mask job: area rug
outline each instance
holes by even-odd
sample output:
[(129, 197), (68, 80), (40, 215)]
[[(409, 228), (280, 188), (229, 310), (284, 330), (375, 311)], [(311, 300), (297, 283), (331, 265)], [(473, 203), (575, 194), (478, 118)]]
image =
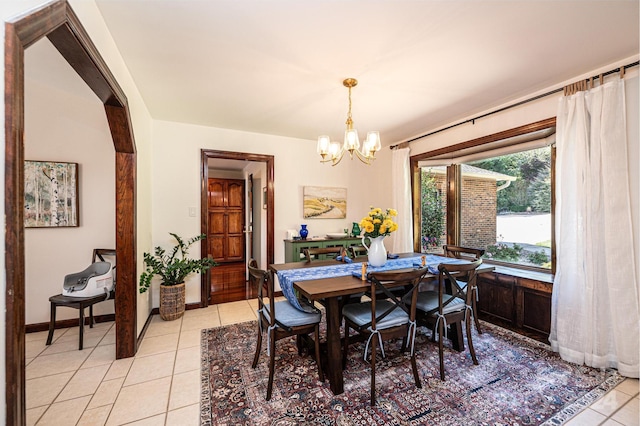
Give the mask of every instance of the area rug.
[(370, 371), (368, 363), (362, 359), (363, 344), (352, 344), (344, 376), (344, 394), (334, 396), (327, 381), (320, 383), (313, 357), (298, 355), (294, 338), (278, 341), (273, 395), (270, 401), (265, 400), (268, 379), (268, 359), (264, 338), (261, 356), (257, 368), (251, 368), (256, 343), (257, 323), (252, 322), (202, 330), (201, 351), (201, 425), (210, 425), (516, 425), (561, 425), (624, 379), (614, 370), (600, 370), (564, 362), (544, 344), (488, 323), (482, 323), (483, 334), (474, 333), (473, 338), (479, 365), (473, 366), (468, 350), (458, 353), (447, 346), (445, 354), (446, 380), (440, 381), (437, 344), (430, 342), (430, 331), (419, 327), (416, 342), (418, 366), (422, 383), (422, 390), (415, 387), (409, 356), (400, 353), (400, 342), (384, 342), (387, 358), (377, 363), (377, 406), (370, 407)]

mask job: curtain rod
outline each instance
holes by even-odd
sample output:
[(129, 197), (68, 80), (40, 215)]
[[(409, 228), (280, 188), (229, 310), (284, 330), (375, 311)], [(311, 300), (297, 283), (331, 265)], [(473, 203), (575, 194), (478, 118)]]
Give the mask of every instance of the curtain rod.
[[(476, 120), (522, 105), (545, 97), (563, 91), (565, 87), (562, 87), (513, 104), (481, 115), (470, 119), (465, 120), (431, 132), (391, 146), (390, 149), (394, 149), (400, 145), (405, 146), (412, 142), (450, 129), (470, 122), (474, 125)], [(591, 78), (593, 79), (606, 76), (635, 66), (638, 66), (640, 62), (636, 60), (636, 62), (625, 65), (600, 74)]]

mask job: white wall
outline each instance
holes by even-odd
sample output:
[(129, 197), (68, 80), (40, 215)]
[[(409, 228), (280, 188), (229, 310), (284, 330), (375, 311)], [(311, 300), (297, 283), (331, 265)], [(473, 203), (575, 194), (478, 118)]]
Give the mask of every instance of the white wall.
[[(154, 121), (153, 136), (154, 141), (153, 158), (153, 245), (171, 246), (172, 242), (168, 232), (175, 232), (188, 238), (200, 232), (200, 216), (188, 218), (188, 206), (200, 206), (200, 149), (206, 149), (271, 155), (275, 157), (275, 176), (274, 180), (275, 204), (275, 262), (284, 262), (284, 240), (287, 229), (299, 229), (301, 223), (307, 223), (311, 235), (321, 235), (351, 227), (352, 221), (359, 221), (368, 211), (369, 205), (390, 201), (388, 177), (390, 153), (384, 152), (374, 166), (367, 166), (356, 160), (343, 159), (342, 163), (335, 167), (320, 163), (316, 152), (315, 141), (297, 139), (162, 121)], [(330, 186), (347, 188), (348, 208), (346, 219), (303, 219), (302, 195), (304, 186)], [(187, 281), (187, 303), (194, 303), (200, 300), (199, 276), (193, 275)], [(158, 306), (157, 280), (153, 287), (153, 306)], [(194, 247), (191, 254), (195, 257), (200, 256), (199, 247)]]
[[(33, 75), (31, 67), (37, 67), (45, 54), (51, 67), (61, 67), (66, 74), (63, 78), (72, 91), (64, 91), (56, 87), (56, 80), (35, 80), (25, 77), (25, 160), (76, 162), (78, 166), (79, 227), (65, 228), (25, 228), (25, 297), (26, 324), (48, 323), (50, 307), (48, 297), (61, 293), (65, 275), (84, 270), (91, 262), (93, 248), (115, 248), (115, 151), (103, 105), (95, 95), (45, 38), (25, 51), (25, 76)], [(113, 301), (109, 300), (94, 306), (94, 315), (114, 313)], [(78, 313), (76, 309), (60, 308), (57, 313), (57, 319), (77, 319)], [(53, 54), (49, 55), (42, 49), (50, 49)], [(58, 64), (52, 64), (51, 59), (57, 60)]]
[[(136, 176), (136, 208), (137, 212), (136, 223), (136, 238), (137, 250), (136, 259), (138, 276), (143, 270), (143, 253), (151, 251), (152, 231), (151, 189), (152, 185), (151, 176), (152, 164), (151, 147), (152, 143), (151, 136), (152, 120), (147, 108), (113, 40), (95, 3), (87, 0), (69, 0), (69, 2), (112, 73), (123, 90), (127, 98), (134, 135), (137, 153), (136, 158), (137, 171)], [(137, 335), (141, 332), (151, 310), (149, 292), (138, 296), (137, 303)]]

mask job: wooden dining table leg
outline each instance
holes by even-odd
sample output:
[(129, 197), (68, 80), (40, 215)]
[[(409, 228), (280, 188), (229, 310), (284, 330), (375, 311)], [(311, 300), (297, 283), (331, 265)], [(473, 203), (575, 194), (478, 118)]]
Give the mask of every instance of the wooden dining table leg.
[(337, 297), (331, 297), (326, 300), (326, 314), (327, 332), (326, 336), (327, 342), (328, 368), (326, 373), (329, 379), (331, 391), (336, 395), (343, 393), (342, 355), (340, 329), (340, 305)]

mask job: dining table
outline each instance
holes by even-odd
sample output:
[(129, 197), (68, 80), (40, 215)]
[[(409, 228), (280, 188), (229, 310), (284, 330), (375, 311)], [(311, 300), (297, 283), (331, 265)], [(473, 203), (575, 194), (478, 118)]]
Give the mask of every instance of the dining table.
[[(325, 309), (327, 358), (324, 367), (325, 374), (328, 378), (331, 390), (336, 395), (343, 393), (344, 385), (342, 366), (342, 351), (340, 330), (341, 324), (341, 309), (345, 300), (351, 296), (361, 294), (370, 290), (371, 283), (362, 278), (362, 264), (367, 262), (367, 255), (352, 259), (345, 259), (349, 262), (330, 260), (321, 260), (310, 262), (295, 262), (269, 265), (270, 269), (278, 278), (283, 295), (297, 308), (303, 310), (308, 309), (301, 299), (320, 303)], [(421, 267), (428, 267), (430, 272), (425, 278), (437, 278), (437, 266), (441, 263), (464, 263), (468, 260), (445, 257), (436, 255), (410, 252), (395, 255), (393, 259), (388, 259), (382, 267), (368, 267), (365, 274), (372, 271), (393, 270)], [(494, 268), (481, 265), (483, 273)]]

